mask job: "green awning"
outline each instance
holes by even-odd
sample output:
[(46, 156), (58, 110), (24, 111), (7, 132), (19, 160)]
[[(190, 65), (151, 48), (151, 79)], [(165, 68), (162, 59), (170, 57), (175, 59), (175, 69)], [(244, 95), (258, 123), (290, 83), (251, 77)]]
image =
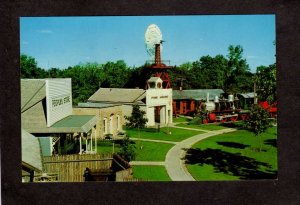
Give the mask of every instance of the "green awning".
[(92, 115), (71, 115), (57, 122), (50, 127), (61, 131), (62, 132), (87, 132), (92, 129), (93, 126), (95, 126), (97, 120), (96, 116)]

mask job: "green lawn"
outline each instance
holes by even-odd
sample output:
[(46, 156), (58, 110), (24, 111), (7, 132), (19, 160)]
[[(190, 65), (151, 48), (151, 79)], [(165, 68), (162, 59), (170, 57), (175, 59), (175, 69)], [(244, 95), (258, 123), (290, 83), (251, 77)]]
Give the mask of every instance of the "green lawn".
[[(197, 180), (223, 180), (246, 179), (273, 179), (277, 177), (277, 127), (269, 128), (269, 129), (259, 137), (256, 137), (248, 131), (244, 130), (239, 130), (235, 132), (223, 134), (206, 139), (195, 144), (192, 148), (187, 151), (186, 160), (187, 168), (192, 175)], [(262, 151), (259, 151), (261, 144), (262, 146)]]
[[(134, 141), (136, 146), (136, 151), (137, 155), (135, 161), (164, 161), (166, 155), (168, 151), (174, 144), (159, 143), (155, 142), (140, 141), (136, 140), (138, 141)], [(102, 142), (98, 142), (98, 147), (97, 149), (98, 153), (112, 153), (113, 148), (113, 144), (112, 141), (100, 141)], [(115, 143), (114, 146), (115, 153), (117, 153), (120, 148), (120, 145)], [(142, 149), (139, 148), (143, 147), (142, 148)]]
[(227, 128), (225, 127), (220, 124), (201, 124), (197, 125), (193, 124), (182, 123), (178, 124), (175, 126), (182, 127), (193, 128), (197, 129), (210, 130), (208, 131), (219, 130)]
[(190, 120), (184, 117), (176, 117), (178, 118), (173, 117), (173, 123), (184, 122), (189, 122)]
[(170, 127), (169, 130), (171, 133), (172, 134), (167, 134), (168, 127), (164, 127), (160, 129), (160, 132), (156, 132), (156, 129), (152, 128), (148, 129), (144, 129), (140, 131), (140, 136), (137, 129), (126, 129), (126, 132), (128, 136), (133, 138), (152, 139), (169, 141), (175, 141), (173, 142), (181, 141), (192, 136), (203, 133), (204, 132), (199, 131), (189, 130), (185, 130), (183, 129)]
[[(112, 153), (113, 149), (113, 145), (112, 141), (98, 141), (97, 144), (98, 144), (97, 151), (99, 153)], [(120, 145), (115, 143), (114, 145), (114, 149), (116, 153), (120, 148)]]
[(134, 178), (136, 178), (147, 181), (171, 181), (164, 166), (140, 166), (136, 165), (134, 166), (133, 167), (133, 174)]
[[(155, 142), (139, 141), (135, 141), (136, 143), (137, 151), (137, 155), (135, 161), (164, 161), (165, 159), (165, 157), (169, 149), (174, 146), (174, 144), (160, 143)], [(139, 148), (142, 147), (142, 149)]]

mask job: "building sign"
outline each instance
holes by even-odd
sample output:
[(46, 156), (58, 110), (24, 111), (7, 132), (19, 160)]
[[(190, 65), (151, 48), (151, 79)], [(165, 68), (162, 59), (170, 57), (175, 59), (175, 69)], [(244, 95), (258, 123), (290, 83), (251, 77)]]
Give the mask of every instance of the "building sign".
[(58, 106), (60, 106), (67, 103), (70, 103), (70, 96), (63, 96), (65, 97), (61, 97), (53, 99), (52, 100), (52, 108), (54, 108)]
[(47, 116), (47, 126), (49, 127), (51, 126), (60, 120), (72, 114), (72, 96), (71, 79), (69, 78), (64, 78), (58, 79), (55, 78), (51, 79), (46, 79), (46, 94)]

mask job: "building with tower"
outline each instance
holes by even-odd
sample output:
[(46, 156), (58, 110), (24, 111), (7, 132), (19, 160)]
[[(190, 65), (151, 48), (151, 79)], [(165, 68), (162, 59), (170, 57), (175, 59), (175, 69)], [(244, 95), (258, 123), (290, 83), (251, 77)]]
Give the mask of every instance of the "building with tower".
[[(137, 104), (141, 107), (139, 108), (147, 113), (145, 117), (149, 120), (146, 125), (149, 127), (156, 126), (156, 123), (158, 123), (162, 126), (172, 123), (172, 115), (173, 111), (172, 104), (172, 89), (170, 88), (166, 89), (162, 87), (163, 83), (162, 79), (158, 77), (151, 77), (147, 82), (148, 90), (140, 89), (114, 88), (100, 88), (90, 97), (86, 103), (79, 103), (75, 110), (85, 107), (89, 107), (106, 106), (118, 106), (122, 107), (122, 112), (123, 114), (121, 120), (123, 125), (125, 121), (124, 116), (130, 116), (132, 111), (132, 105)], [(105, 122), (102, 123), (105, 124)]]

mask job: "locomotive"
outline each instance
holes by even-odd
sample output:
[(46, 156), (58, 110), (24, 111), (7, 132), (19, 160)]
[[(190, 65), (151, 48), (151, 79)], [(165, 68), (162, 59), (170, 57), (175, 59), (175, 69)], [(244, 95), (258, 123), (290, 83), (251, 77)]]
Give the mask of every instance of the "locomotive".
[[(229, 94), (226, 99), (226, 95), (221, 95), (221, 97), (215, 96), (214, 101), (209, 101), (209, 93), (207, 93), (206, 101), (201, 102), (196, 110), (201, 114), (203, 119), (203, 123), (214, 122), (234, 122), (238, 120), (247, 120), (249, 113), (249, 108), (254, 104), (254, 100), (246, 101), (242, 103), (236, 94), (236, 96)], [(275, 103), (269, 106), (268, 102), (264, 101), (257, 104), (269, 112), (269, 118), (277, 118), (277, 104)], [(254, 99), (254, 95), (250, 96)]]

